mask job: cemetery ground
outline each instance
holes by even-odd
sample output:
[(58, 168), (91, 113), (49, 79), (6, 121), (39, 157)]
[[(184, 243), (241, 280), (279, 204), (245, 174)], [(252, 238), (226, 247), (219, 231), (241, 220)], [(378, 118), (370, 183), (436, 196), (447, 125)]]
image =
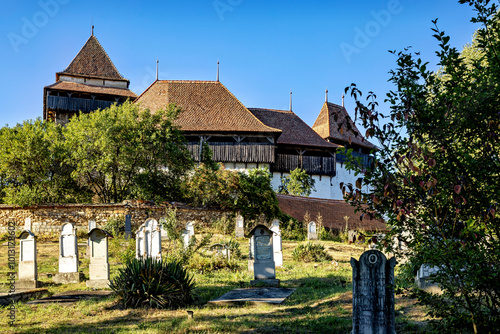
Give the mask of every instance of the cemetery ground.
[[(0, 332), (17, 333), (159, 333), (163, 332), (176, 333), (350, 333), (352, 325), (352, 271), (349, 261), (351, 257), (358, 259), (367, 246), (346, 244), (330, 241), (313, 241), (323, 245), (334, 261), (305, 263), (292, 260), (292, 251), (300, 242), (283, 240), (284, 268), (276, 268), (276, 277), (281, 280), (281, 287), (296, 288), (295, 292), (281, 305), (253, 304), (234, 306), (211, 306), (206, 303), (235, 288), (250, 287), (249, 283), (253, 278), (253, 273), (248, 271), (248, 239), (237, 239), (243, 257), (232, 261), (232, 269), (217, 270), (200, 266), (191, 270), (196, 282), (195, 303), (187, 308), (175, 310), (137, 309), (123, 309), (114, 295), (99, 299), (82, 300), (74, 303), (32, 304), (17, 301), (15, 327), (7, 327), (8, 311), (6, 306), (0, 307)], [(77, 284), (54, 284), (50, 275), (58, 272), (59, 235), (38, 237), (38, 279), (51, 294), (72, 290), (88, 290), (84, 281)], [(398, 333), (428, 333), (427, 323), (429, 319), (425, 315), (425, 309), (407, 296), (396, 294), (396, 329)], [(123, 265), (121, 259), (128, 254), (133, 256), (135, 252), (135, 239), (126, 240), (116, 237), (109, 244), (111, 279)], [(7, 290), (7, 252), (1, 251), (0, 256), (0, 293)], [(85, 240), (81, 234), (79, 240), (80, 269), (88, 280), (88, 259), (83, 256), (86, 250)], [(163, 255), (178, 246), (163, 240)], [(227, 240), (228, 236), (213, 234), (212, 242)], [(187, 310), (195, 312), (192, 319), (187, 318)], [(207, 254), (208, 259), (214, 254)]]

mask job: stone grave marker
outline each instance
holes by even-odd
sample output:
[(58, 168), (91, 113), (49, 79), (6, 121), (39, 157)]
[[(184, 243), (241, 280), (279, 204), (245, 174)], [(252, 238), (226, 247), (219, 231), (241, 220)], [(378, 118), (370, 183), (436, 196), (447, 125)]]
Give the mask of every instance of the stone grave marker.
[(146, 231), (146, 237), (145, 239), (147, 244), (146, 247), (146, 256), (156, 259), (161, 261), (161, 234), (160, 227), (158, 223), (155, 219), (146, 219), (145, 225)]
[(32, 229), (32, 221), (30, 217), (29, 218), (25, 218), (24, 230), (26, 230), (31, 231)]
[(283, 267), (283, 261), (282, 242), (281, 233), (280, 229), (279, 224), (280, 223), (278, 219), (276, 219), (272, 221), (272, 224), (270, 229), (273, 233), (273, 254), (276, 268), (277, 267)]
[(96, 222), (95, 220), (89, 220), (88, 225), (88, 232), (89, 232), (93, 229), (97, 227)]
[(189, 245), (190, 241), (191, 238), (188, 230), (182, 230), (181, 233), (181, 237), (183, 241), (184, 250), (185, 249), (187, 249)]
[(315, 222), (313, 221), (311, 221), (308, 225), (307, 236), (308, 240), (318, 240), (317, 230), (317, 226)]
[(109, 285), (109, 280), (110, 276), (109, 274), (108, 251), (108, 239), (113, 236), (104, 230), (97, 228), (95, 228), (88, 233), (90, 248), (89, 280), (88, 280), (85, 286), (95, 288), (107, 288)]
[(264, 225), (257, 225), (250, 233), (251, 239), (254, 239), (250, 242), (251, 247), (249, 259), (253, 261), (254, 280), (250, 282), (253, 285), (260, 283), (273, 286), (279, 286), (279, 280), (276, 279), (275, 268), (275, 264), (273, 254), (273, 232)]
[(186, 229), (189, 233), (190, 238), (191, 237), (195, 235), (194, 228), (194, 222), (191, 221), (186, 224)]
[(141, 225), (136, 233), (136, 257), (137, 259), (141, 259), (146, 257), (146, 251), (145, 236), (144, 229), (145, 229), (144, 225), (145, 224)]
[(214, 254), (218, 256), (221, 256), (225, 258), (229, 261), (231, 256), (231, 252), (227, 245), (218, 243), (217, 243), (209, 246), (209, 250)]
[(244, 236), (244, 220), (242, 216), (240, 215), (239, 214), (236, 218), (235, 235), (236, 238), (243, 238)]
[(353, 271), (353, 327), (352, 334), (373, 333), (382, 333), (395, 334), (394, 292), (393, 288), (394, 280), (394, 268), (396, 261), (394, 257), (388, 260), (383, 253), (377, 250), (368, 250), (362, 254), (358, 262), (352, 257), (350, 261)]
[(125, 215), (125, 240), (128, 240), (130, 238), (131, 234), (131, 216), (132, 215), (129, 214)]
[(431, 293), (436, 293), (438, 294), (442, 292), (440, 286), (436, 283), (432, 281), (431, 276), (439, 271), (439, 267), (436, 266), (432, 267), (426, 264), (422, 264), (418, 270), (415, 277), (415, 283), (419, 288)]
[(41, 285), (37, 279), (37, 257), (36, 236), (29, 230), (25, 230), (19, 235), (20, 243), (19, 268), (18, 276), (18, 280), (15, 284), (16, 289), (32, 289), (37, 288)]
[(79, 262), (78, 255), (78, 249), (76, 233), (76, 228), (70, 223), (66, 223), (62, 225), (59, 246), (59, 273), (53, 276), (53, 281), (56, 283), (79, 283), (81, 278), (82, 274), (78, 272), (78, 266)]

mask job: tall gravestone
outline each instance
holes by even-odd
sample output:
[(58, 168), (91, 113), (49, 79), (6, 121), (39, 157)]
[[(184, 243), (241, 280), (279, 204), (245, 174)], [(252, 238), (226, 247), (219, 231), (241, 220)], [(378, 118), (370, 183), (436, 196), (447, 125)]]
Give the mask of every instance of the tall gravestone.
[(132, 215), (129, 214), (125, 215), (125, 239), (128, 240), (130, 238), (131, 234), (131, 216)]
[(145, 223), (140, 226), (136, 234), (136, 259), (149, 258), (154, 258), (161, 261), (161, 234), (160, 229), (158, 223), (155, 219), (147, 219)]
[(188, 230), (182, 230), (181, 232), (181, 236), (183, 243), (184, 250), (185, 249), (187, 249), (190, 243), (191, 236)]
[(275, 265), (277, 267), (283, 267), (283, 260), (282, 243), (281, 230), (280, 232), (279, 220), (276, 219), (272, 221), (272, 224), (270, 229), (273, 233), (273, 253)]
[(317, 226), (315, 222), (313, 221), (309, 223), (307, 229), (307, 236), (308, 240), (316, 240), (318, 239), (317, 230)]
[(276, 286), (279, 286), (279, 280), (276, 279), (275, 263), (273, 253), (273, 232), (264, 225), (257, 225), (250, 233), (251, 239), (254, 240), (250, 242), (251, 247), (250, 252), (250, 258), (253, 262), (254, 280), (250, 282), (252, 285), (261, 284)]
[(146, 257), (146, 253), (145, 234), (144, 229), (145, 229), (144, 225), (141, 225), (137, 231), (136, 234), (136, 257), (137, 259), (141, 259)]
[(108, 238), (113, 236), (107, 232), (99, 228), (95, 228), (88, 233), (90, 248), (89, 280), (85, 283), (87, 287), (98, 288), (105, 288), (109, 286), (109, 280), (110, 276), (109, 272), (108, 251)]
[(59, 273), (53, 276), (53, 281), (56, 283), (79, 283), (82, 275), (78, 271), (79, 260), (78, 257), (78, 249), (76, 233), (76, 229), (70, 222), (62, 225), (59, 246)]
[(394, 293), (393, 287), (394, 281), (394, 268), (396, 261), (394, 257), (388, 260), (383, 253), (377, 250), (368, 250), (362, 254), (358, 262), (352, 257), (350, 261), (353, 271), (353, 329), (352, 334), (376, 333), (395, 334)]
[(36, 236), (29, 230), (25, 230), (19, 235), (20, 243), (19, 268), (18, 279), (15, 284), (17, 290), (24, 289), (33, 289), (39, 287), (40, 283), (37, 279), (37, 257)]
[(194, 222), (191, 221), (186, 224), (186, 229), (189, 233), (190, 238), (191, 237), (195, 235), (194, 228)]
[(240, 215), (239, 214), (236, 218), (235, 237), (238, 238), (243, 238), (244, 236), (244, 220), (242, 216)]
[(24, 230), (26, 230), (31, 231), (32, 229), (32, 222), (31, 218), (27, 217), (29, 218), (25, 218)]

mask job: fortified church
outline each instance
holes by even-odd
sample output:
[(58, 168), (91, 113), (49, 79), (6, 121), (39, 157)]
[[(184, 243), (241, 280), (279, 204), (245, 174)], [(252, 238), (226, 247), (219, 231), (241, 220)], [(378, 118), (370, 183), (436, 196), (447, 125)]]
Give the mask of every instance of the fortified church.
[[(199, 161), (202, 144), (207, 143), (213, 152), (213, 159), (229, 169), (242, 170), (267, 166), (273, 175), (272, 184), (276, 190), (280, 184), (280, 177), (299, 166), (314, 178), (316, 191), (310, 197), (341, 203), (342, 195), (339, 186), (340, 182), (355, 183), (356, 177), (344, 168), (345, 156), (337, 152), (340, 147), (352, 148), (365, 164), (370, 163), (369, 152), (376, 147), (363, 138), (352, 122), (352, 131), (340, 130), (338, 124), (346, 120), (348, 114), (344, 106), (328, 102), (327, 95), (314, 124), (311, 128), (291, 110), (283, 110), (252, 108), (243, 105), (219, 80), (213, 81), (155, 80), (139, 97), (129, 89), (130, 82), (121, 75), (93, 33), (89, 39), (64, 71), (56, 73), (56, 82), (44, 88), (43, 119), (63, 124), (79, 111), (87, 112), (108, 107), (114, 103), (120, 104), (129, 99), (152, 111), (167, 107), (171, 102), (183, 109), (176, 123), (181, 129), (188, 140), (188, 147), (195, 160)], [(280, 202), (287, 197), (280, 197)]]

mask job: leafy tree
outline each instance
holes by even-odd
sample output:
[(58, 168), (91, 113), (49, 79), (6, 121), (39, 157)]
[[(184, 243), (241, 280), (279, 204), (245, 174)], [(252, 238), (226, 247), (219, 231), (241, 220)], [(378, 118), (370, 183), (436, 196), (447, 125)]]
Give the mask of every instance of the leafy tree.
[(180, 131), (172, 124), (181, 110), (172, 105), (165, 109), (152, 113), (148, 110), (140, 111), (137, 105), (128, 102), (119, 106), (114, 105), (109, 108), (73, 117), (67, 126), (67, 145), (71, 153), (69, 160), (74, 164), (73, 177), (81, 184), (90, 187), (102, 202), (119, 202), (130, 197), (159, 200), (176, 199), (181, 197), (180, 186), (183, 175), (192, 167), (192, 161), (185, 145), (185, 140)]
[(68, 152), (64, 144), (65, 128), (50, 122), (46, 122), (39, 119), (26, 121), (12, 128), (4, 127), (0, 130), (0, 182), (2, 189), (3, 202), (23, 206), (44, 203), (64, 203), (89, 200), (90, 194), (84, 187), (80, 187), (71, 179), (70, 175), (73, 170), (66, 160)]
[(290, 175), (281, 178), (281, 185), (279, 186), (278, 193), (283, 194), (287, 194), (299, 196), (304, 196), (308, 197), (315, 189), (315, 181), (304, 169), (297, 168), (292, 171), (290, 171)]
[(500, 85), (500, 28), (496, 5), (488, 1), (459, 0), (462, 4), (467, 3), (477, 11), (477, 17), (471, 20), (482, 24), (472, 43), (461, 53), (449, 44), (450, 37), (440, 30), (434, 20), (434, 36), (438, 42), (437, 54), (440, 70), (437, 74), (429, 71), (426, 63), (418, 55), (406, 50), (397, 53), (397, 67), (389, 72), (395, 88), (388, 93), (385, 101), (390, 104), (390, 114), (386, 116), (379, 111), (375, 93), (369, 92), (366, 103), (361, 101), (361, 91), (353, 84), (346, 89), (356, 100), (356, 113), (367, 130), (366, 137), (378, 138), (380, 151), (374, 152), (375, 158), (373, 167), (364, 167), (352, 156), (347, 166), (364, 176), (354, 184), (342, 185), (346, 198), (363, 212), (362, 219), (385, 219), (390, 228), (389, 238), (396, 237), (407, 246), (403, 248), (388, 248), (402, 258), (408, 258), (407, 269), (417, 270), (422, 263), (440, 269), (431, 279), (442, 286), (443, 294), (438, 296), (418, 291), (419, 300), (430, 307), (430, 314), (442, 319), (436, 324), (446, 331), (462, 332), (467, 328), (477, 333), (489, 332), (500, 326), (500, 240), (500, 222), (497, 214), (500, 191)]

